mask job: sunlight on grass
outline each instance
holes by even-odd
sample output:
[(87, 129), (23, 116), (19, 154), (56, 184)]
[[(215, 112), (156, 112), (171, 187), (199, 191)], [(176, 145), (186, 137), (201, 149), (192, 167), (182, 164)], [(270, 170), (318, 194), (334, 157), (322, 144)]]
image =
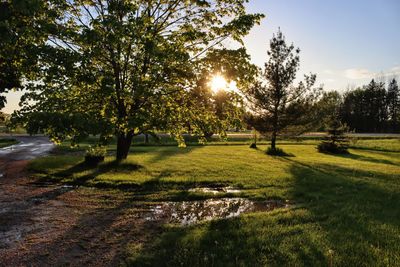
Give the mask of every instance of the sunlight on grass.
[[(152, 242), (143, 246), (137, 246), (134, 240), (127, 243), (128, 265), (139, 266), (220, 266), (234, 262), (238, 265), (262, 266), (267, 265), (280, 266), (284, 265), (299, 266), (357, 266), (361, 261), (367, 266), (396, 266), (400, 261), (400, 182), (400, 153), (363, 149), (351, 149), (349, 155), (335, 155), (318, 153), (314, 145), (299, 145), (290, 144), (279, 146), (293, 157), (274, 157), (265, 154), (266, 146), (259, 146), (258, 150), (250, 149), (246, 146), (199, 146), (182, 149), (174, 147), (134, 147), (123, 167), (114, 165), (112, 155), (99, 167), (90, 169), (82, 165), (83, 156), (57, 156), (34, 160), (29, 167), (38, 176), (47, 179), (94, 186), (125, 187), (135, 189), (131, 197), (147, 201), (180, 200), (219, 197), (202, 193), (188, 192), (190, 188), (202, 186), (228, 185), (242, 189), (240, 196), (259, 199), (288, 199), (295, 204), (292, 208), (244, 215), (233, 219), (212, 221), (189, 227), (164, 226), (163, 233)], [(389, 141), (375, 146), (390, 148)], [(399, 140), (392, 140), (394, 148)]]

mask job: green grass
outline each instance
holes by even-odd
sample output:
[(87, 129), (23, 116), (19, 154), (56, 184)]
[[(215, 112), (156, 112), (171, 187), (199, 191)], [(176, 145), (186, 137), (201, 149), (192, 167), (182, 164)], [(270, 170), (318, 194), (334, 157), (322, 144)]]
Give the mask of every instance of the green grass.
[[(95, 186), (130, 188), (134, 197), (150, 201), (195, 199), (213, 197), (202, 193), (189, 193), (186, 189), (196, 186), (230, 185), (244, 189), (240, 196), (257, 199), (288, 199), (297, 204), (293, 208), (243, 215), (238, 218), (208, 222), (188, 227), (165, 225), (162, 234), (147, 244), (138, 247), (133, 239), (127, 246), (127, 265), (138, 266), (400, 266), (400, 153), (396, 152), (399, 140), (394, 139), (390, 141), (365, 140), (356, 143), (361, 149), (350, 149), (350, 155), (333, 155), (317, 153), (314, 144), (288, 144), (279, 146), (291, 157), (274, 157), (265, 154), (266, 146), (259, 146), (258, 150), (250, 149), (246, 146), (199, 146), (182, 149), (174, 147), (134, 147), (127, 161), (121, 167), (113, 164), (111, 155), (99, 168), (89, 169), (82, 164), (83, 156), (63, 155), (34, 160), (29, 167), (42, 179)], [(227, 196), (221, 193), (218, 197)]]
[(8, 138), (1, 138), (0, 141), (0, 148), (1, 148), (13, 145), (18, 143), (19, 142), (14, 139)]
[(369, 140), (361, 139), (352, 144), (353, 149), (354, 148), (372, 150), (386, 151), (393, 152), (400, 152), (400, 139), (382, 139), (378, 141), (376, 140)]

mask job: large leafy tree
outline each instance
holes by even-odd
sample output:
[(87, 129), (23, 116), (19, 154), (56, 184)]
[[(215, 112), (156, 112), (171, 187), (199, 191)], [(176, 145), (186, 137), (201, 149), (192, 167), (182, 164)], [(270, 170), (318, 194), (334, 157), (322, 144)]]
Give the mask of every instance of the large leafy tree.
[[(196, 68), (197, 72), (195, 84), (188, 94), (188, 111), (189, 109), (188, 123), (190, 132), (199, 135), (201, 140), (207, 139), (217, 132), (222, 137), (226, 136), (226, 130), (230, 128), (240, 128), (242, 125), (242, 120), (244, 112), (244, 103), (240, 91), (248, 86), (253, 82), (258, 70), (257, 67), (250, 63), (250, 59), (245, 50), (242, 48), (237, 50), (219, 49), (213, 49), (201, 60)], [(212, 81), (217, 76), (221, 76), (227, 81), (218, 92), (212, 92)], [(234, 88), (227, 88), (230, 86)]]
[(278, 133), (299, 133), (306, 130), (311, 123), (315, 122), (314, 118), (314, 106), (320, 91), (319, 88), (312, 89), (316, 79), (316, 75), (305, 76), (305, 80), (296, 85), (294, 83), (299, 66), (299, 52), (301, 51), (292, 44), (287, 44), (284, 36), (280, 30), (273, 37), (270, 43), (270, 49), (268, 53), (269, 58), (262, 73), (260, 74), (261, 78), (247, 91), (247, 96), (252, 108), (252, 112), (250, 117), (249, 122), (254, 128), (262, 133), (270, 133), (271, 137), (271, 152), (276, 153), (276, 141)]
[(105, 139), (112, 135), (117, 135), (117, 159), (121, 160), (127, 157), (133, 136), (151, 131), (156, 127), (160, 129), (167, 129), (177, 136), (185, 129), (183, 125), (187, 92), (194, 87), (198, 63), (210, 50), (222, 45), (225, 40), (232, 39), (240, 43), (242, 38), (263, 16), (259, 14), (247, 14), (244, 5), (247, 0), (220, 0), (216, 1), (200, 0), (140, 0), (136, 1), (116, 0), (84, 0), (73, 1), (67, 0), (62, 3), (63, 16), (59, 19), (55, 29), (47, 40), (48, 49), (41, 54), (39, 78), (26, 85), (28, 92), (22, 102), (24, 107), (18, 115), (28, 119), (28, 129), (34, 131), (43, 130), (52, 137), (59, 140), (69, 137), (77, 137), (91, 133), (99, 134)]
[[(6, 93), (13, 89), (20, 89), (24, 80), (33, 78), (37, 70), (37, 62), (39, 58), (40, 51), (47, 39), (47, 35), (52, 28), (59, 15), (59, 10), (55, 8), (58, 4), (56, 1), (52, 3), (41, 0), (5, 0), (0, 2), (0, 93)], [(3, 94), (0, 98), (0, 108), (3, 108), (6, 102), (6, 98)], [(50, 10), (50, 4), (54, 7)]]

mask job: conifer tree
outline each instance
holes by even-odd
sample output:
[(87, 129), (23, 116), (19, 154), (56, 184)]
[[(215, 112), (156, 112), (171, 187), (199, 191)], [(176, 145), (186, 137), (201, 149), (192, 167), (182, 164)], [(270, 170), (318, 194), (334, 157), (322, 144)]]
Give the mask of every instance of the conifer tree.
[(389, 83), (387, 96), (388, 104), (388, 110), (391, 126), (391, 130), (394, 132), (398, 132), (400, 129), (399, 130), (400, 112), (400, 92), (396, 79), (394, 79)]
[(349, 139), (346, 134), (348, 131), (348, 127), (339, 121), (337, 114), (331, 116), (331, 119), (327, 126), (327, 130), (328, 134), (321, 143), (317, 147), (319, 152), (339, 154), (344, 154), (348, 153)]
[(268, 53), (269, 58), (265, 65), (264, 71), (260, 75), (260, 79), (246, 92), (247, 98), (251, 105), (252, 113), (248, 120), (248, 124), (261, 133), (271, 135), (271, 146), (269, 150), (269, 154), (282, 154), (276, 147), (276, 142), (278, 134), (291, 131), (298, 134), (305, 130), (310, 122), (315, 121), (312, 117), (312, 110), (319, 94), (320, 90), (311, 88), (315, 85), (316, 78), (315, 74), (306, 75), (305, 80), (296, 85), (294, 83), (299, 66), (300, 60), (299, 56), (300, 50), (292, 44), (287, 44), (283, 33), (279, 30), (273, 37), (270, 43), (270, 49)]

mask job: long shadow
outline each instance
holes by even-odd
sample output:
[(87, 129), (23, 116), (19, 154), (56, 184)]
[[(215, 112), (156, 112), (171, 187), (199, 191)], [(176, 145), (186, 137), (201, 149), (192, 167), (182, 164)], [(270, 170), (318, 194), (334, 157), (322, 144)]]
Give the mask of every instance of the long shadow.
[[(171, 176), (172, 171), (166, 170), (161, 171), (150, 179), (141, 183), (129, 182), (109, 182), (95, 179), (100, 175), (125, 172), (130, 173), (134, 171), (146, 171), (144, 167), (139, 165), (127, 162), (118, 163), (113, 161), (101, 164), (96, 167), (90, 166), (82, 162), (68, 168), (42, 178), (35, 183), (42, 183), (58, 181), (71, 186), (71, 188), (60, 188), (48, 193), (43, 194), (43, 196), (35, 196), (34, 200), (43, 198), (48, 200), (57, 198), (58, 196), (79, 186), (87, 186), (108, 189), (117, 189), (122, 191), (135, 193), (132, 199), (137, 201), (144, 200), (150, 195), (155, 196), (159, 201), (168, 200), (186, 200), (205, 199), (205, 195), (189, 193), (188, 189), (199, 187), (204, 187), (217, 188), (229, 186), (230, 183), (215, 181), (210, 182), (206, 181), (199, 182), (191, 180), (179, 181), (165, 179)], [(169, 193), (167, 198), (161, 194), (167, 191), (173, 191)]]
[[(15, 203), (9, 206), (9, 211), (2, 213), (0, 220), (2, 226), (1, 230), (5, 232), (9, 231), (13, 228), (17, 228), (21, 225), (31, 220), (31, 218), (35, 215), (31, 213), (32, 205), (40, 205), (44, 206), (49, 201), (56, 199), (62, 195), (75, 189), (74, 187), (62, 186), (59, 184), (54, 184), (46, 190), (49, 184), (44, 184), (45, 189), (43, 192), (33, 195)], [(82, 163), (81, 163), (53, 175), (60, 178), (60, 180), (67, 175), (89, 169), (89, 167)], [(45, 177), (28, 184), (42, 187), (44, 182), (50, 181), (54, 182), (54, 178)], [(20, 220), (14, 220), (15, 214), (15, 211), (22, 215)], [(83, 180), (73, 185), (78, 185), (84, 182)], [(86, 179), (90, 179), (89, 175), (83, 178)], [(10, 222), (13, 222), (11, 226)]]
[[(396, 175), (366, 170), (356, 170), (329, 164), (308, 165), (289, 158), (281, 158), (289, 164), (289, 169), (294, 178), (294, 184), (290, 193), (294, 202), (300, 204), (301, 208), (269, 215), (246, 216), (228, 220), (221, 220), (187, 228), (175, 227), (168, 227), (155, 243), (142, 249), (137, 257), (131, 259), (130, 266), (290, 266), (378, 266), (385, 260), (389, 266), (396, 266), (397, 249), (400, 242), (400, 212), (398, 208), (400, 204), (399, 186), (393, 188), (389, 182), (396, 180)], [(375, 184), (380, 182), (381, 186)]]
[(365, 161), (373, 163), (389, 164), (390, 165), (400, 166), (400, 164), (396, 163), (392, 161), (383, 159), (379, 159), (371, 157), (358, 154), (350, 153), (348, 154), (327, 154), (329, 155), (338, 157), (351, 159), (361, 161)]
[[(393, 229), (400, 229), (400, 212), (398, 208), (400, 201), (399, 187), (393, 187), (392, 180), (396, 179), (395, 175), (365, 170), (356, 170), (329, 164), (321, 164), (310, 166), (303, 164), (292, 163), (291, 172), (297, 182), (293, 188), (293, 198), (303, 202), (319, 223), (326, 233), (332, 248), (335, 252), (334, 263), (339, 266), (358, 266), (361, 259), (364, 266), (376, 266), (388, 255), (395, 259), (398, 252), (395, 248), (400, 243), (399, 232), (393, 235)], [(389, 261), (389, 265), (396, 265), (394, 260)], [(377, 253), (376, 249), (379, 245), (381, 251)], [(400, 179), (400, 174), (396, 180)]]
[[(254, 220), (250, 217), (214, 221), (198, 226), (184, 228), (180, 227), (168, 228), (153, 245), (142, 250), (139, 256), (128, 262), (128, 266), (326, 266), (327, 262), (323, 251), (319, 245), (313, 242), (312, 238), (304, 234), (301, 239), (293, 239), (294, 235), (300, 234), (298, 229), (288, 227), (285, 231), (276, 231), (275, 225), (283, 226), (282, 222), (269, 220), (268, 215), (259, 216)], [(290, 250), (298, 254), (294, 257)], [(289, 250), (281, 249), (290, 246)], [(295, 264), (299, 262), (303, 264)]]
[[(130, 163), (119, 163), (115, 161), (104, 163), (97, 166), (93, 166), (89, 165), (84, 162), (81, 162), (66, 169), (43, 177), (34, 182), (38, 184), (46, 182), (63, 181), (63, 183), (75, 186), (79, 186), (86, 185), (88, 181), (95, 179), (98, 176), (105, 173), (120, 172), (122, 171), (127, 172), (135, 171), (144, 167), (136, 164)], [(76, 175), (82, 173), (87, 173), (85, 174), (74, 178)]]
[[(135, 220), (122, 223), (121, 218), (133, 208), (137, 197), (130, 198), (114, 207), (106, 208), (95, 214), (87, 214), (82, 216), (76, 226), (48, 246), (53, 249), (64, 243), (63, 250), (50, 256), (43, 258), (43, 262), (51, 262), (59, 265), (65, 264), (64, 255), (78, 254), (84, 263), (103, 259), (103, 254), (89, 252), (99, 250), (107, 257), (107, 244), (103, 240), (110, 240), (119, 243), (118, 252), (114, 252), (112, 263), (117, 264), (128, 244), (146, 231), (150, 235), (163, 232), (155, 243), (138, 249), (140, 255), (128, 261), (127, 265), (138, 266), (259, 266), (265, 265), (284, 266), (375, 266), (387, 259), (387, 266), (396, 266), (397, 249), (400, 242), (400, 212), (398, 208), (400, 204), (399, 186), (394, 183), (400, 179), (400, 176), (373, 171), (342, 167), (331, 164), (312, 164), (301, 163), (291, 158), (280, 158), (289, 164), (289, 170), (294, 179), (294, 184), (290, 193), (294, 201), (303, 205), (300, 213), (310, 213), (305, 218), (291, 211), (276, 216), (260, 215), (256, 217), (243, 217), (227, 220), (222, 220), (187, 228), (174, 227), (160, 228), (160, 226), (138, 221), (135, 227), (131, 225)], [(191, 183), (160, 181), (167, 173), (162, 173), (136, 189), (144, 194), (158, 192), (169, 188), (184, 188)], [(91, 171), (86, 177), (79, 181), (83, 183), (99, 174), (112, 171), (115, 166), (102, 166)], [(73, 166), (70, 171), (82, 171), (82, 166)], [(82, 231), (76, 231), (80, 228), (85, 230), (82, 236)]]
[[(174, 157), (187, 154), (192, 152), (195, 150), (200, 149), (204, 146), (189, 146), (184, 148), (172, 147), (161, 147), (153, 148), (152, 153), (156, 153), (156, 155), (150, 159), (149, 163), (155, 163), (166, 159), (172, 157)], [(138, 151), (141, 151), (137, 148), (132, 152), (135, 153)]]
[(34, 262), (38, 265), (55, 266), (65, 266), (69, 265), (80, 266), (101, 266), (105, 265), (110, 266), (117, 266), (121, 264), (126, 255), (125, 250), (129, 243), (141, 243), (159, 232), (159, 228), (151, 222), (140, 220), (130, 215), (130, 211), (135, 208), (135, 202), (129, 199), (116, 199), (114, 204), (104, 205), (96, 209), (96, 212), (89, 211), (80, 216), (76, 224), (72, 225), (60, 236), (50, 242), (38, 244), (33, 250), (28, 258), (23, 259), (23, 263), (29, 263)]

